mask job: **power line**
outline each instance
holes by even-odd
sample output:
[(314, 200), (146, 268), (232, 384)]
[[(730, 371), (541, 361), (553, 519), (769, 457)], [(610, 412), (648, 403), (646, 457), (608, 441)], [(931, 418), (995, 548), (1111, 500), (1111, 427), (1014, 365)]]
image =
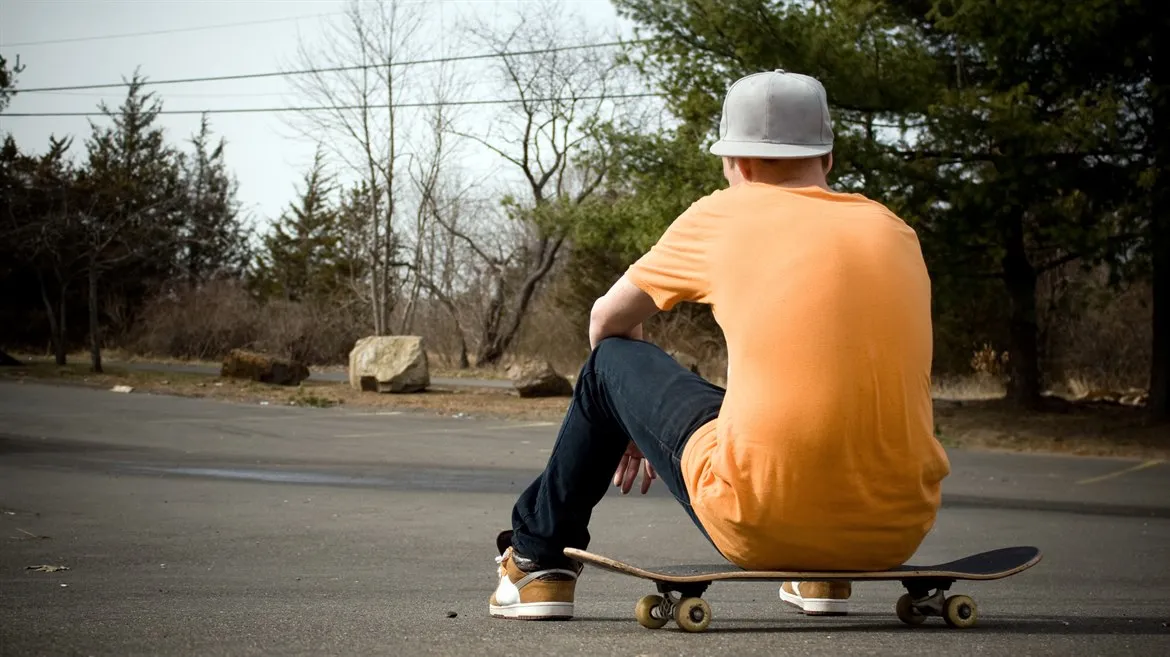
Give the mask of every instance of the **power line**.
[[(289, 91), (269, 91), (267, 92), (223, 93), (170, 93), (166, 94), (166, 99), (181, 98), (199, 98), (203, 99), (216, 98), (239, 98), (276, 97), (288, 95)], [(66, 97), (97, 98), (110, 98), (110, 93), (54, 92), (50, 91), (42, 92), (23, 91), (24, 94), (33, 93), (43, 93), (47, 97), (55, 97), (62, 98)], [(480, 78), (460, 85), (464, 88), (471, 88), (496, 83), (492, 79)]]
[[(441, 102), (437, 101), (366, 105), (319, 106), (237, 108), (229, 108), (194, 110), (160, 110), (157, 114), (164, 115), (239, 114), (299, 112), (342, 111), (369, 109), (397, 109), (448, 106), (462, 106), (493, 105), (525, 102), (532, 103), (542, 102), (597, 101), (658, 97), (662, 98), (663, 94), (655, 92), (561, 97), (494, 99), (453, 101)], [(107, 116), (104, 112), (88, 112), (0, 113), (0, 117), (28, 118), (33, 117), (94, 117)]]
[[(645, 98), (668, 98), (667, 94), (660, 92), (641, 92), (635, 93), (565, 97), (519, 98), (452, 101), (435, 101), (388, 104), (322, 106), (232, 108), (217, 108), (197, 110), (161, 110), (156, 114), (163, 115), (244, 114), (334, 111), (402, 109), (448, 106), (479, 106), (518, 103), (619, 100)], [(99, 111), (83, 112), (48, 112), (0, 113), (0, 117), (27, 118), (100, 117), (119, 114), (113, 111), (109, 115)], [(908, 128), (923, 127), (924, 123), (914, 123), (905, 125), (873, 122), (853, 118), (843, 113), (837, 115), (834, 120), (842, 123), (860, 126), (871, 126), (876, 128), (904, 130)]]
[[(161, 80), (157, 81), (143, 81), (143, 85), (155, 85), (211, 82), (278, 77), (335, 72), (342, 72), (372, 69), (487, 59), (502, 57), (531, 55), (626, 45), (650, 41), (648, 38), (628, 41), (618, 41), (518, 51), (514, 51), (402, 61), (388, 64), (368, 64), (257, 73)], [(12, 93), (23, 93), (69, 91), (128, 87), (130, 83), (126, 82), (98, 84), (35, 88), (29, 89), (12, 88)]]
[(320, 18), (339, 15), (344, 12), (335, 12), (331, 13), (299, 16), (228, 23), (221, 24), (129, 33), (125, 33), (36, 41), (17, 42), (0, 44), (0, 48), (25, 47), (94, 41), (171, 34), (256, 25), (295, 21), (313, 18)]

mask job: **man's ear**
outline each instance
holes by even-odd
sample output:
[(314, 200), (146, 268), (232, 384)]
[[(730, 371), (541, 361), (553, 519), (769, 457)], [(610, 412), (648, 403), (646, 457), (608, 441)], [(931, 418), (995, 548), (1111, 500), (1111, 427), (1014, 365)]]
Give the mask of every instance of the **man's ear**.
[(734, 160), (735, 165), (738, 169), (739, 175), (743, 181), (752, 181), (754, 173), (752, 166), (753, 159), (749, 158), (738, 158)]
[(831, 152), (826, 154), (822, 158), (822, 164), (825, 176), (832, 170), (834, 162), (833, 157), (833, 153)]

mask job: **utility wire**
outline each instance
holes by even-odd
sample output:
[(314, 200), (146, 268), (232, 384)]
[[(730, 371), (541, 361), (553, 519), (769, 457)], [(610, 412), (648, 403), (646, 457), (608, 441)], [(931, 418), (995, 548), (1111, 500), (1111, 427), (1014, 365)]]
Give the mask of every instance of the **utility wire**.
[(49, 45), (150, 36), (210, 30), (244, 26), (268, 24), (334, 16), (339, 15), (344, 12), (332, 12), (334, 13), (319, 14), (228, 23), (221, 24), (139, 32), (102, 35), (35, 41), (16, 42), (0, 44), (0, 48), (7, 48)]
[[(488, 59), (502, 57), (532, 55), (616, 46), (647, 42), (648, 38), (628, 41), (618, 41), (528, 50), (423, 59), (394, 62), (387, 64), (380, 63), (295, 70), (291, 71), (274, 71), (258, 73), (200, 77), (152, 81), (146, 80), (141, 83), (145, 85), (182, 84), (265, 78), (336, 72), (342, 72), (382, 68)], [(15, 94), (41, 92), (71, 91), (128, 87), (129, 82), (34, 88), (28, 89), (15, 88), (10, 91)]]
[[(370, 109), (386, 109), (417, 108), (443, 106), (467, 106), (521, 103), (585, 101), (598, 100), (613, 100), (656, 97), (662, 97), (663, 94), (655, 92), (602, 95), (588, 95), (568, 97), (522, 98), (451, 101), (441, 102), (435, 101), (386, 104), (325, 106), (234, 108), (191, 110), (161, 110), (156, 114), (165, 115), (238, 114), (261, 113), (339, 111)], [(0, 113), (0, 117), (97, 117), (108, 115), (99, 111), (84, 112)]]
[[(668, 98), (667, 94), (660, 92), (640, 92), (636, 93), (563, 97), (526, 98), (412, 102), (407, 103), (358, 105), (234, 108), (219, 108), (196, 110), (161, 110), (156, 114), (165, 115), (244, 114), (335, 111), (373, 110), (446, 106), (480, 106), (519, 103), (619, 100), (645, 98)], [(0, 113), (0, 117), (26, 118), (45, 117), (90, 117), (115, 116), (120, 113), (115, 111), (108, 114), (98, 111), (83, 112), (52, 112)], [(902, 130), (923, 127), (926, 123), (911, 123), (906, 125), (874, 122), (871, 127)], [(834, 120), (842, 123), (861, 126), (871, 125), (868, 121), (853, 118), (845, 114), (838, 114)]]
[[(287, 96), (289, 91), (269, 91), (265, 92), (219, 93), (214, 92), (200, 93), (166, 93), (166, 99), (185, 98), (214, 99), (219, 98), (252, 98), (265, 97), (269, 98)], [(93, 93), (77, 92), (40, 92), (47, 98), (71, 98), (76, 97), (109, 99), (110, 92), (97, 92)], [(479, 87), (488, 84), (493, 84), (497, 82), (489, 78), (479, 78), (460, 85), (464, 89)], [(33, 92), (25, 91), (26, 95)]]

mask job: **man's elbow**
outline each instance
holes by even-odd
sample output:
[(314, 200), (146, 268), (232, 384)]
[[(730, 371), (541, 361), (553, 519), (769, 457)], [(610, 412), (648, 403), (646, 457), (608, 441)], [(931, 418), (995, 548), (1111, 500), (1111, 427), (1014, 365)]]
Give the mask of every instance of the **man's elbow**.
[(601, 297), (595, 301), (590, 312), (589, 325), (589, 334), (591, 341), (595, 343), (604, 337), (607, 337), (607, 331), (611, 330), (612, 318), (605, 303), (605, 297)]

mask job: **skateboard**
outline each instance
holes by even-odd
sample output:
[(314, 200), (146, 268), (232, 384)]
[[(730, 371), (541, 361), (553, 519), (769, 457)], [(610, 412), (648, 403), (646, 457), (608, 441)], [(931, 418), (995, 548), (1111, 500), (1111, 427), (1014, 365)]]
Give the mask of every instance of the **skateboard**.
[(679, 565), (643, 568), (600, 555), (573, 548), (564, 548), (566, 556), (601, 569), (649, 580), (656, 584), (659, 593), (643, 597), (635, 606), (635, 617), (644, 628), (660, 629), (673, 619), (679, 628), (689, 632), (703, 632), (709, 625), (713, 616), (710, 605), (701, 597), (711, 583), (718, 581), (899, 581), (907, 591), (896, 602), (895, 611), (898, 619), (910, 626), (920, 625), (930, 616), (940, 616), (952, 628), (971, 628), (977, 623), (977, 608), (973, 599), (965, 595), (946, 595), (956, 580), (992, 580), (1004, 578), (1026, 570), (1042, 560), (1039, 548), (1024, 546), (1003, 548), (972, 555), (950, 562), (932, 565), (906, 564), (887, 571), (759, 571), (745, 570), (729, 563), (714, 565)]

